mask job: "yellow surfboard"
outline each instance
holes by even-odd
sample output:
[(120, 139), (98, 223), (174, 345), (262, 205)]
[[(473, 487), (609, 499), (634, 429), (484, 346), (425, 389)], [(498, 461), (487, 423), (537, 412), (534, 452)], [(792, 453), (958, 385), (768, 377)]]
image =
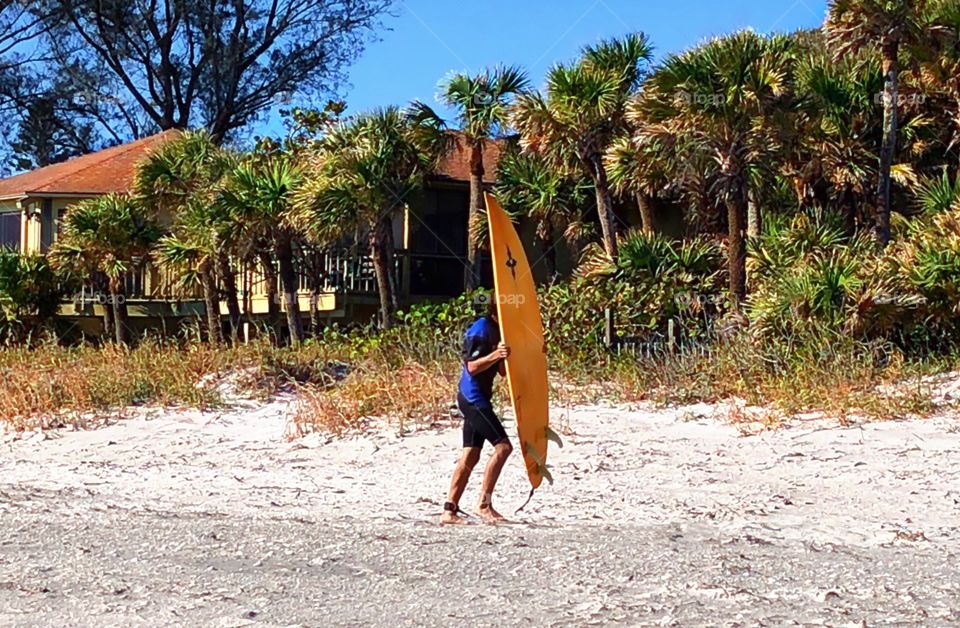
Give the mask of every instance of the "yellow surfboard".
[(517, 420), (519, 440), (529, 479), (534, 489), (540, 486), (544, 478), (551, 479), (546, 467), (548, 435), (552, 435), (549, 426), (548, 390), (546, 348), (535, 283), (523, 246), (515, 229), (508, 216), (494, 196), (485, 194), (499, 323), (502, 339), (510, 349), (510, 355), (506, 362), (506, 371), (510, 395)]

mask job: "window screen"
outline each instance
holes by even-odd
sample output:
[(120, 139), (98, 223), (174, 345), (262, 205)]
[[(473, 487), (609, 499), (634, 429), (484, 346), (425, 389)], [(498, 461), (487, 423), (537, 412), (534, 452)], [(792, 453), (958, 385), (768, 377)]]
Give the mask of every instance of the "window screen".
[(0, 248), (7, 248), (19, 251), (20, 246), (21, 224), (21, 213), (18, 211), (0, 213)]

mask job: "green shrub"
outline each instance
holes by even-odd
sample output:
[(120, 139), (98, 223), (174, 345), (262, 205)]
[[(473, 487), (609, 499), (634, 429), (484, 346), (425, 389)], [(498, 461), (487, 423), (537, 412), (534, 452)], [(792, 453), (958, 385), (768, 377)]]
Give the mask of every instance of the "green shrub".
[(899, 277), (898, 288), (900, 292), (923, 304), (916, 310), (904, 332), (916, 338), (922, 338), (945, 347), (960, 339), (960, 206), (955, 210), (939, 213), (919, 221), (906, 242), (895, 248), (888, 261), (889, 271)]
[(30, 339), (40, 330), (44, 329), (58, 310), (63, 294), (63, 287), (59, 277), (49, 264), (45, 256), (37, 255), (24, 255), (6, 250), (0, 250), (0, 340), (7, 343), (24, 341)]
[(948, 170), (945, 168), (940, 178), (926, 178), (921, 182), (917, 191), (917, 203), (923, 214), (930, 216), (938, 214), (954, 209), (960, 209), (960, 176), (952, 182)]
[(908, 354), (931, 351), (948, 351), (960, 338), (960, 212), (949, 210), (924, 215), (903, 231), (901, 240), (882, 251), (867, 237), (846, 238), (835, 220), (818, 215), (799, 215), (782, 224), (775, 224), (751, 246), (748, 262), (752, 284), (747, 310), (754, 336), (766, 342), (783, 337), (801, 336), (824, 329), (863, 341), (892, 341)]
[(615, 262), (598, 246), (594, 245), (585, 254), (578, 280), (573, 283), (573, 309), (585, 312), (571, 312), (571, 316), (602, 322), (604, 310), (609, 307), (615, 310), (618, 330), (632, 337), (642, 339), (666, 333), (668, 322), (674, 320), (686, 336), (699, 336), (706, 332), (713, 320), (725, 310), (726, 304), (723, 289), (724, 257), (720, 245), (714, 240), (703, 238), (681, 241), (674, 241), (662, 235), (635, 231), (627, 234), (621, 241), (619, 255)]
[(848, 243), (840, 217), (833, 213), (815, 212), (810, 214), (803, 213), (792, 216), (772, 216), (765, 222), (763, 235), (749, 241), (747, 266), (751, 282), (758, 283), (773, 279), (806, 261), (820, 257), (839, 248), (846, 248), (856, 255), (865, 254), (873, 248), (868, 240), (860, 238)]

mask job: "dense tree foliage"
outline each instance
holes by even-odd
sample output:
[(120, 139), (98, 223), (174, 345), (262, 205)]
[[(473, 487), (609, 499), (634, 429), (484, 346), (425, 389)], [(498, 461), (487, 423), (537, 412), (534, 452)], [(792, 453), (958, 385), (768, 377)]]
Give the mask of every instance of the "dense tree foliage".
[(376, 275), (380, 300), (379, 324), (384, 328), (391, 327), (398, 307), (398, 293), (394, 265), (393, 221), (395, 214), (403, 208), (409, 195), (423, 185), (426, 177), (435, 170), (443, 156), (451, 149), (453, 138), (440, 127), (436, 118), (420, 116), (418, 111), (405, 111), (391, 107), (357, 117), (334, 128), (324, 139), (314, 158), (311, 176), (300, 191), (299, 202), (302, 223), (314, 239), (332, 243), (345, 238), (366, 239)]
[[(0, 107), (16, 114), (21, 155), (25, 143), (37, 137), (58, 146), (23, 162), (41, 166), (46, 158), (70, 156), (70, 149), (88, 150), (98, 143), (87, 141), (92, 130), (100, 143), (114, 143), (171, 128), (205, 127), (217, 142), (260, 119), (272, 106), (296, 99), (307, 101), (334, 92), (342, 82), (346, 68), (364, 48), (392, 0), (132, 0), (123, 2), (98, 0), (35, 0), (0, 3)], [(21, 114), (38, 95), (45, 103)]]
[[(502, 66), (476, 74), (454, 74), (444, 81), (441, 100), (457, 112), (455, 133), (423, 102), (346, 116), (344, 103), (331, 100), (323, 110), (292, 106), (285, 138), (260, 138), (254, 150), (238, 155), (218, 147), (219, 140), (252, 121), (269, 105), (268, 92), (323, 93), (357, 51), (387, 2), (322, 3), (305, 0), (230, 3), (212, 18), (206, 3), (177, 2), (167, 12), (160, 0), (113, 3), (44, 1), (3, 13), (9, 37), (45, 40), (50, 63), (72, 66), (55, 88), (30, 72), (42, 61), (6, 55), (0, 70), (0, 97), (36, 80), (53, 90), (23, 110), (16, 143), (24, 163), (43, 164), (89, 148), (100, 132), (122, 119), (128, 136), (147, 128), (205, 126), (205, 132), (186, 132), (141, 165), (136, 194), (83, 204), (70, 213), (54, 258), (65, 269), (110, 279), (110, 290), (122, 290), (121, 274), (150, 256), (204, 291), (211, 340), (219, 338), (220, 303), (225, 300), (234, 332), (242, 316), (235, 277), (240, 267), (257, 266), (269, 287), (272, 320), (283, 303), (292, 342), (303, 340), (298, 296), (306, 284), (315, 297), (322, 288), (322, 256), (346, 248), (367, 254), (354, 273), (373, 272), (379, 295), (378, 323), (385, 328), (402, 319), (393, 236), (396, 217), (458, 143), (470, 153), (470, 213), (474, 243), (483, 241), (482, 193), (494, 165), (483, 162), (484, 146), (500, 141), (494, 190), (518, 224), (531, 227), (550, 277), (551, 321), (569, 310), (568, 331), (612, 308), (634, 336), (660, 337), (678, 321), (680, 335), (709, 335), (716, 320), (747, 326), (759, 338), (800, 336), (815, 330), (904, 343), (958, 335), (960, 183), (960, 0), (834, 0), (823, 30), (768, 35), (743, 30), (655, 60), (646, 34), (603, 40), (549, 71), (542, 92), (530, 87), (522, 69)], [(134, 227), (155, 214), (171, 217), (157, 246)], [(94, 93), (116, 93), (117, 101), (67, 99), (96, 77)], [(576, 270), (569, 281), (561, 281), (557, 252), (566, 248)], [(107, 228), (107, 218), (130, 228), (116, 239)], [(315, 33), (302, 30), (320, 15), (331, 17)], [(473, 246), (465, 286), (476, 284)], [(290, 25), (270, 27), (285, 11), (293, 11)]]

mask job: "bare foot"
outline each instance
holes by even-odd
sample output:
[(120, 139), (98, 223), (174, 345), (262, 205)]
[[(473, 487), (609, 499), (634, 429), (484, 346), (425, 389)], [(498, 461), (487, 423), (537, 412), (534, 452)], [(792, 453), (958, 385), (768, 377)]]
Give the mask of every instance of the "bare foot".
[(445, 525), (462, 524), (466, 521), (455, 512), (445, 511), (442, 515), (440, 521), (441, 525)]
[(479, 517), (487, 524), (494, 524), (507, 521), (506, 518), (499, 513), (490, 505), (482, 505), (477, 507), (476, 512)]

